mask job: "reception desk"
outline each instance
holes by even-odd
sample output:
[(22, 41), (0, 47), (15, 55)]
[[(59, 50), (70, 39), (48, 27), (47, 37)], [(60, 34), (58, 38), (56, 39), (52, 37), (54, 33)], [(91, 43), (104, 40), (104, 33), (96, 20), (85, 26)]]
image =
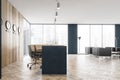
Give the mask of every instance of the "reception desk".
[(42, 49), (42, 74), (66, 74), (67, 72), (67, 57), (66, 54), (67, 56), (66, 51), (66, 46), (53, 45), (49, 45), (45, 46), (43, 44)]

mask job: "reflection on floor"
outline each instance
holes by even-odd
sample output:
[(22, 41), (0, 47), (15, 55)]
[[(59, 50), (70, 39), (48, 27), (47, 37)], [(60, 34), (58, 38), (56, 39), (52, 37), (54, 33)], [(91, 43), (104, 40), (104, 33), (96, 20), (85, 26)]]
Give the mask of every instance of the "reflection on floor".
[(68, 64), (67, 64), (68, 66), (67, 75), (42, 75), (41, 72), (42, 71), (39, 66), (34, 67), (32, 70), (28, 70), (30, 69), (26, 67), (27, 63), (31, 60), (27, 57), (25, 57), (23, 61), (24, 62), (17, 62), (10, 65), (2, 69), (2, 80), (120, 80), (120, 61), (119, 57), (115, 57), (117, 56), (111, 58), (109, 57), (105, 58), (107, 57), (98, 57), (100, 58), (90, 55), (68, 55)]

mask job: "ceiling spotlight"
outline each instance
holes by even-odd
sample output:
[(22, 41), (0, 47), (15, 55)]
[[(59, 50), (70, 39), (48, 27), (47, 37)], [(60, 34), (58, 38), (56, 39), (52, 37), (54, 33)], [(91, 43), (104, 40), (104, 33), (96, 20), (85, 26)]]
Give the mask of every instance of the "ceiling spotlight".
[(60, 4), (61, 3), (57, 2), (57, 9), (60, 9)]
[(56, 17), (54, 20), (54, 23), (56, 23)]
[(57, 17), (58, 16), (58, 12), (56, 12), (55, 16)]

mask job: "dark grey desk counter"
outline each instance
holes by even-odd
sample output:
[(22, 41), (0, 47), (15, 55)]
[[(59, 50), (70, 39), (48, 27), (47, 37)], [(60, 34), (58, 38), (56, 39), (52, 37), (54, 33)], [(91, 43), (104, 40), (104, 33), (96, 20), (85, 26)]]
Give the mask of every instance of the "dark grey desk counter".
[(66, 46), (58, 45), (43, 45), (42, 48), (42, 74), (66, 74), (67, 72), (67, 57), (66, 54), (67, 56), (66, 51)]

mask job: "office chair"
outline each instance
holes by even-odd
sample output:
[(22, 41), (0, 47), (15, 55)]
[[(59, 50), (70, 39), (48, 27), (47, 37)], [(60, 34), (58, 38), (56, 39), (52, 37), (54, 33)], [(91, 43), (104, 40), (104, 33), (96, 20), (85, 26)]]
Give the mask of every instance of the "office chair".
[(33, 62), (32, 63), (28, 63), (27, 66), (27, 68), (28, 66), (30, 70), (31, 69), (33, 65), (39, 64), (40, 63), (36, 61), (39, 60), (42, 56), (42, 50), (40, 45), (30, 45), (28, 46), (29, 48), (29, 55), (33, 60)]

